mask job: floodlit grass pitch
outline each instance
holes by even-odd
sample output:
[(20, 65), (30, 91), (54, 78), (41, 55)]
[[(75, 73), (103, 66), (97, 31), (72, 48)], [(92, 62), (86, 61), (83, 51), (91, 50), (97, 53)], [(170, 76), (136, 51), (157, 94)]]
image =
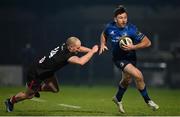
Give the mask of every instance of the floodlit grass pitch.
[(29, 115), (27, 116), (36, 115), (40, 116), (44, 115), (49, 116), (55, 115), (60, 116), (71, 116), (69, 115), (77, 116), (81, 115), (84, 116), (88, 115), (95, 116), (123, 116), (121, 115), (130, 116), (134, 115), (139, 116), (159, 116), (161, 115), (168, 116), (180, 115), (180, 90), (158, 89), (148, 87), (149, 94), (152, 99), (158, 104), (159, 104), (160, 108), (158, 111), (154, 111), (150, 110), (144, 102), (138, 91), (134, 88), (129, 88), (124, 96), (123, 101), (124, 107), (127, 114), (122, 114), (118, 112), (116, 105), (111, 101), (112, 98), (116, 92), (116, 87), (108, 86), (95, 86), (90, 88), (86, 86), (74, 87), (76, 86), (60, 86), (60, 93), (53, 93), (41, 92), (41, 98), (34, 98), (31, 100), (27, 100), (19, 103), (15, 105), (14, 112), (9, 113), (5, 112), (4, 100), (8, 97), (20, 91), (24, 91), (26, 89), (22, 87), (0, 87), (0, 116), (11, 116), (9, 115), (18, 116), (22, 116)]

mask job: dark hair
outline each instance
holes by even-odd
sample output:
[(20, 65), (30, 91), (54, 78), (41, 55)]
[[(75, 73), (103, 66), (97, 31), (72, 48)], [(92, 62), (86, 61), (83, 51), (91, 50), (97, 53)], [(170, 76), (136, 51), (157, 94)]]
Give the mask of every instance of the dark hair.
[(118, 14), (127, 13), (126, 9), (123, 5), (119, 5), (114, 11), (113, 14), (114, 12), (114, 17), (117, 17)]

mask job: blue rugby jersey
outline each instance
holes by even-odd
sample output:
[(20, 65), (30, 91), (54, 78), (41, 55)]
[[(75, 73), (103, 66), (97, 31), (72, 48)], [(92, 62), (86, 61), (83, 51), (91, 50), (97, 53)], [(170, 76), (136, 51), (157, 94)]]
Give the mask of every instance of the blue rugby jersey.
[(123, 28), (118, 27), (115, 22), (112, 22), (107, 24), (104, 30), (104, 34), (107, 39), (111, 41), (112, 49), (113, 59), (116, 60), (126, 60), (124, 59), (132, 60), (136, 60), (136, 53), (133, 49), (133, 51), (126, 51), (122, 50), (119, 46), (119, 41), (120, 37), (125, 36), (130, 37), (132, 39), (133, 43), (133, 44), (137, 44), (138, 43), (143, 39), (145, 35), (137, 30), (136, 26), (130, 23), (126, 23), (128, 24)]

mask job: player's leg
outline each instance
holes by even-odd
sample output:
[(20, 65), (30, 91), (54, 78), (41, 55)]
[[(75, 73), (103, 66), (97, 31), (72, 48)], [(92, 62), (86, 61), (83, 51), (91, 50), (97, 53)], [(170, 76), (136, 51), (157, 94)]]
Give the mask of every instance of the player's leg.
[[(38, 90), (39, 91), (43, 91), (52, 92), (56, 93), (59, 92), (58, 82), (56, 76), (54, 76), (54, 75), (50, 77), (45, 80), (41, 85)], [(39, 92), (36, 92), (34, 96), (38, 98), (40, 97), (40, 96)]]
[(122, 101), (121, 101), (124, 94), (129, 85), (132, 81), (131, 77), (128, 73), (122, 72), (122, 78), (118, 86), (118, 90), (115, 96), (114, 98), (113, 96), (113, 101), (115, 102), (118, 107), (118, 108), (121, 113), (125, 113), (122, 103)]
[(26, 91), (24, 92), (19, 92), (19, 93), (15, 95), (10, 98), (6, 99), (5, 103), (6, 107), (6, 111), (8, 112), (12, 112), (14, 107), (14, 104), (18, 102), (22, 101), (26, 99), (30, 99), (34, 97), (34, 95), (38, 90), (42, 81), (38, 80), (33, 73), (32, 73), (28, 75), (28, 79), (27, 86), (28, 87)]
[(41, 85), (41, 89), (39, 90), (44, 91), (48, 91), (56, 93), (59, 92), (59, 88), (58, 83), (56, 76), (52, 76), (50, 77), (44, 81), (45, 82)]
[(129, 74), (133, 77), (135, 78), (137, 88), (140, 90), (143, 90), (145, 86), (145, 85), (144, 81), (143, 76), (140, 70), (138, 69), (133, 65), (132, 64), (128, 64), (124, 69), (124, 72)]
[(146, 103), (150, 100), (150, 99), (146, 90), (145, 84), (144, 81), (143, 76), (140, 70), (135, 67), (131, 64), (129, 64), (124, 68), (124, 72), (129, 73), (133, 78), (134, 76), (137, 88), (141, 93), (141, 94), (143, 97)]
[(132, 79), (131, 78), (129, 74), (123, 71), (123, 69), (127, 66), (125, 65), (129, 64), (129, 61), (122, 60), (118, 61), (120, 60), (116, 61), (114, 61), (114, 63), (119, 70), (122, 71), (122, 77), (121, 81), (120, 81), (118, 86), (118, 90), (116, 94), (113, 98), (113, 100), (115, 103), (116, 105), (117, 103), (118, 108), (121, 113), (125, 113), (125, 112), (122, 105), (122, 101), (121, 101), (124, 94), (127, 88), (131, 82)]
[(159, 106), (154, 103), (150, 98), (147, 92), (146, 87), (145, 85), (143, 76), (140, 70), (133, 65), (131, 64), (130, 64), (126, 65), (126, 67), (124, 68), (124, 72), (130, 74), (133, 78), (134, 76), (137, 88), (141, 94), (144, 99), (145, 102), (155, 110), (159, 108)]
[(122, 71), (122, 77), (121, 81), (120, 81), (118, 86), (118, 90), (116, 94), (116, 97), (119, 102), (122, 100), (123, 95), (131, 82), (132, 82), (131, 76), (129, 74)]
[(10, 98), (6, 99), (5, 103), (6, 107), (6, 111), (8, 112), (12, 112), (14, 108), (14, 104), (18, 102), (22, 101), (26, 99), (30, 99), (33, 98), (34, 94), (34, 91), (33, 90), (28, 88), (26, 92), (19, 92), (19, 93), (15, 95)]

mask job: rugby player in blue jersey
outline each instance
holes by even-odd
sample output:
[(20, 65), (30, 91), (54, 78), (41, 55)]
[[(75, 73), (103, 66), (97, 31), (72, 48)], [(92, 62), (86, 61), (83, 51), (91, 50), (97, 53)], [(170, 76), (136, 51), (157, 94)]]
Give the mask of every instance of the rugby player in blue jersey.
[[(106, 43), (107, 40), (111, 41), (112, 49), (113, 61), (116, 66), (122, 71), (122, 78), (118, 86), (118, 90), (116, 94), (113, 98), (113, 100), (118, 107), (118, 109), (121, 113), (125, 113), (122, 102), (122, 98), (126, 90), (131, 82), (133, 77), (135, 80), (137, 89), (138, 89), (148, 106), (152, 108), (154, 110), (156, 110), (160, 107), (153, 101), (152, 101), (147, 92), (146, 86), (144, 82), (144, 79), (142, 73), (136, 66), (136, 52), (134, 51), (141, 49), (149, 47), (151, 45), (151, 41), (143, 33), (139, 32), (135, 25), (131, 24), (128, 20), (128, 14), (126, 10), (123, 6), (118, 6), (114, 11), (114, 21), (107, 24), (104, 30), (101, 35), (101, 41), (99, 53), (100, 54), (106, 50), (108, 50)], [(131, 38), (133, 42), (133, 44), (127, 45), (122, 46), (121, 48), (119, 45), (119, 39), (124, 36), (126, 36)]]

